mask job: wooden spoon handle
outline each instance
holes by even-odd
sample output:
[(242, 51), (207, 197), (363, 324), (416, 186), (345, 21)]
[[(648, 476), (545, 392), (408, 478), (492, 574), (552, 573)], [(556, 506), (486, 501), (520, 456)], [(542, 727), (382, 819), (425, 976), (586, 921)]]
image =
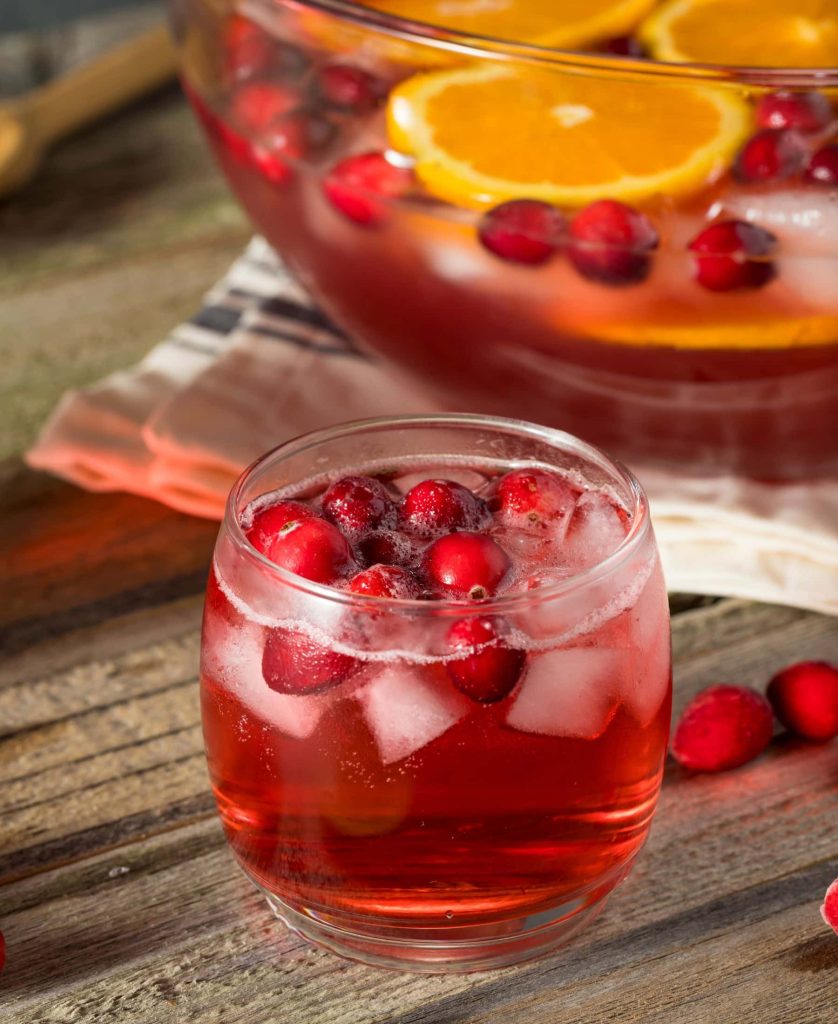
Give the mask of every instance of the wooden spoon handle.
[(160, 25), (108, 51), (32, 93), (24, 102), (26, 119), (38, 145), (46, 145), (105, 115), (173, 78), (177, 70), (176, 56), (165, 25)]

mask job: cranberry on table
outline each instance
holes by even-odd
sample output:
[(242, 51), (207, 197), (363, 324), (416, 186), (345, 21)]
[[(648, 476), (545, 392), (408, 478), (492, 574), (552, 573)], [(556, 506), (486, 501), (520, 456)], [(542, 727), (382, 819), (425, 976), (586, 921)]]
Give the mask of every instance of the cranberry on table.
[(811, 91), (805, 92), (778, 91), (761, 96), (756, 108), (756, 121), (761, 128), (778, 130), (789, 128), (805, 133), (818, 132), (827, 126), (833, 118), (831, 104), (823, 93)]
[(403, 197), (411, 191), (415, 183), (414, 173), (408, 168), (399, 166), (389, 161), (384, 153), (374, 151), (349, 157), (341, 161), (329, 170), (323, 182), (324, 193), (332, 205), (347, 218), (362, 226), (369, 227), (379, 226), (387, 220), (387, 201)]
[(470, 532), (461, 532), (446, 535), (434, 541), (425, 551), (423, 564), (426, 575), (431, 584), (447, 596), (481, 600), (494, 594), (511, 567), (511, 561), (506, 552), (489, 535)]
[(765, 257), (770, 255), (776, 244), (776, 237), (759, 226), (738, 220), (728, 220), (715, 223), (706, 228), (689, 243), (688, 249), (694, 254), (696, 267), (696, 281), (707, 289), (720, 292), (741, 289), (758, 288), (772, 280), (776, 273), (774, 263)]
[(280, 693), (298, 696), (321, 693), (346, 681), (363, 664), (360, 660), (321, 645), (301, 630), (275, 628), (269, 630), (263, 651), (262, 666), (263, 677), (270, 688)]
[(326, 584), (334, 583), (349, 574), (355, 567), (352, 551), (346, 538), (333, 524), (319, 518), (307, 518), (289, 521), (277, 534), (266, 553), (273, 562), (286, 570), (311, 581)]
[(809, 183), (820, 185), (834, 186), (838, 185), (838, 144), (829, 144), (816, 151), (809, 161), (804, 173), (804, 180)]
[(806, 661), (789, 666), (772, 677), (767, 689), (767, 696), (779, 721), (792, 732), (806, 739), (823, 742), (838, 735), (838, 668), (823, 661)]
[(316, 93), (320, 99), (337, 108), (358, 113), (370, 111), (377, 105), (385, 93), (383, 86), (372, 74), (358, 67), (342, 64), (328, 64), (319, 69), (316, 81)]
[(510, 262), (532, 265), (542, 264), (557, 252), (562, 243), (566, 225), (564, 216), (557, 208), (547, 203), (535, 200), (522, 199), (507, 202), (493, 208), (482, 217), (478, 229), (478, 236), (483, 246), (495, 255)]
[(773, 731), (773, 715), (770, 703), (759, 692), (743, 686), (719, 685), (701, 691), (685, 708), (677, 725), (671, 747), (674, 758), (685, 768), (700, 772), (718, 772), (741, 766), (757, 757), (770, 743)]
[(447, 671), (455, 686), (460, 692), (481, 703), (494, 703), (504, 698), (513, 690), (521, 675), (526, 659), (525, 651), (510, 648), (502, 643), (496, 618), (485, 616), (474, 618), (462, 619), (451, 626), (447, 636), (447, 645), (450, 652), (461, 655), (446, 663)]
[(437, 533), (459, 529), (474, 529), (483, 525), (488, 519), (488, 510), (485, 502), (460, 483), (444, 479), (428, 479), (417, 484), (404, 495), (400, 507), (400, 520), (403, 528), (418, 535), (431, 536)]
[(826, 892), (823, 904), (820, 909), (821, 915), (825, 923), (838, 935), (838, 878), (831, 883)]
[(798, 133), (788, 130), (779, 131), (763, 130), (751, 137), (743, 146), (736, 158), (734, 166), (735, 177), (744, 182), (768, 182), (784, 180), (796, 174), (804, 167), (808, 149)]
[(644, 214), (621, 202), (606, 199), (594, 202), (575, 215), (570, 224), (568, 254), (576, 270), (587, 279), (616, 286), (633, 284), (643, 281), (648, 275), (651, 268), (651, 253), (658, 245), (659, 237), (652, 223)]
[(495, 497), (496, 513), (500, 518), (511, 519), (522, 517), (534, 523), (556, 518), (563, 515), (574, 505), (580, 494), (579, 490), (557, 475), (539, 469), (518, 469), (505, 474), (498, 483)]
[(420, 596), (420, 587), (414, 574), (403, 567), (392, 565), (376, 564), (360, 572), (351, 579), (348, 586), (350, 592), (363, 596), (397, 599), (412, 599)]

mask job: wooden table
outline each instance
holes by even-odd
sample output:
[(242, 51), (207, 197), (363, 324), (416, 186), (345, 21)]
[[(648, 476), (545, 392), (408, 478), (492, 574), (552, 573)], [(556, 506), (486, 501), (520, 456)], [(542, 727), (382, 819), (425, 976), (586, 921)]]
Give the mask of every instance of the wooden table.
[[(196, 687), (200, 594), (216, 527), (126, 495), (95, 496), (26, 470), (12, 456), (0, 466), (0, 565), (4, 583), (0, 617), (5, 655), (0, 668), (0, 919), (10, 948), (0, 980), (0, 1021), (4, 1024), (442, 1024), (830, 1024), (838, 1019), (838, 941), (822, 925), (817, 908), (838, 867), (838, 743), (812, 747), (781, 736), (756, 763), (725, 776), (691, 777), (670, 765), (651, 840), (632, 877), (614, 896), (602, 917), (568, 949), (541, 962), (483, 976), (412, 976), (351, 965), (284, 932), (232, 862), (216, 819), (204, 769)], [(31, 317), (38, 343), (30, 361), (18, 351), (26, 409), (37, 408), (77, 371), (57, 366), (39, 376), (38, 361), (50, 337), (60, 354), (66, 343), (47, 329), (70, 288), (100, 348), (132, 334), (132, 313), (155, 305), (124, 289), (124, 281), (140, 281), (148, 296), (170, 287), (164, 268), (181, 267), (195, 291), (211, 282), (208, 249), (221, 259), (240, 244), (244, 227), (234, 214), (221, 229), (208, 218), (152, 243), (140, 225), (109, 266), (89, 237), (64, 239), (68, 264), (37, 250), (38, 229), (16, 243), (32, 264), (32, 276), (11, 283), (20, 268), (2, 268), (0, 292), (16, 298), (3, 311), (24, 345)], [(675, 599), (676, 711), (697, 689), (722, 679), (761, 686), (773, 670), (802, 657), (838, 660), (836, 621), (795, 610), (740, 601)], [(166, 124), (172, 146), (186, 123), (180, 104), (167, 97), (118, 121), (122, 127)], [(202, 164), (191, 172), (210, 196), (221, 187)], [(35, 201), (30, 194), (0, 213), (6, 224)], [(130, 148), (130, 135), (106, 142), (104, 126), (90, 144)], [(106, 218), (92, 240), (114, 239), (113, 218)], [(171, 181), (166, 192), (181, 215), (185, 200)], [(176, 303), (155, 321), (157, 331), (180, 310)], [(152, 271), (158, 246), (164, 270)], [(139, 185), (134, 207), (148, 195)]]

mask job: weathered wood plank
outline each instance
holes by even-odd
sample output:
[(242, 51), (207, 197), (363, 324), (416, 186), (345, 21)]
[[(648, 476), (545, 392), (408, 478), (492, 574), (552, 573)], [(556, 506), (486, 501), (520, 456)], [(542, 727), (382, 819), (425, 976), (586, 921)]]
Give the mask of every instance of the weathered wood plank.
[[(837, 963), (814, 907), (837, 868), (834, 831), (838, 802), (838, 748), (779, 740), (764, 758), (729, 776), (691, 778), (671, 766), (652, 838), (631, 880), (597, 925), (564, 954), (516, 971), (465, 978), (411, 978), (348, 965), (284, 935), (232, 865), (209, 805), (200, 752), (194, 687), (189, 670), (197, 649), (195, 601), (176, 605), (183, 617), (167, 638), (155, 644), (154, 620), (168, 618), (165, 607), (125, 617), (112, 633), (96, 671), (121, 693), (116, 703), (100, 696), (103, 685), (85, 686), (84, 651), (95, 645), (96, 629), (81, 629), (62, 638), (61, 666), (51, 678), (8, 677), (5, 693), (20, 685), (50, 687), (33, 704), (35, 726), (1, 744), (20, 743), (15, 758), (1, 760), (8, 779), (0, 798), (25, 799), (25, 773), (37, 770), (39, 807), (13, 806), (12, 817), (32, 845), (12, 851), (4, 866), (22, 877), (0, 888), (0, 911), (13, 952), (3, 980), (1, 1020), (25, 1024), (49, 1021), (226, 1024), (255, 1020), (478, 1024), (499, 1019), (568, 1022), (732, 1021), (764, 1024), (775, 1001), (787, 1021), (812, 1022), (836, 998), (835, 983), (822, 975)], [(756, 682), (765, 667), (803, 655), (838, 658), (838, 638), (832, 621), (806, 613), (730, 601), (675, 616), (679, 698), (737, 668)], [(90, 782), (102, 788), (86, 809), (76, 805)], [(174, 745), (158, 730), (175, 721)], [(91, 707), (79, 699), (97, 691)], [(119, 866), (130, 872), (108, 877)]]

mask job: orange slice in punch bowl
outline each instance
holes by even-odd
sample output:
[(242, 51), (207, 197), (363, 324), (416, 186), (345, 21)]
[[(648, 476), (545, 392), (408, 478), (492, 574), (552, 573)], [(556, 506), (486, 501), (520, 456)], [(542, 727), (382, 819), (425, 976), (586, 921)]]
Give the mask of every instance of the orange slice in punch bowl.
[(652, 55), (661, 61), (705, 63), (760, 67), (838, 68), (838, 0), (666, 0), (641, 26), (640, 37)]
[(536, 0), (361, 0), (361, 6), (392, 14), (407, 20), (425, 23), (460, 33), (559, 48), (580, 48), (600, 41), (608, 37), (628, 33), (654, 6), (655, 0)]
[(459, 69), (427, 72), (407, 79), (391, 92), (388, 104), (388, 131), (392, 147), (415, 156), (416, 173), (432, 195), (461, 206), (482, 208), (516, 198), (538, 199), (575, 208), (604, 197), (636, 202), (657, 195), (684, 195), (698, 190), (728, 167), (753, 122), (749, 106), (736, 89), (720, 84), (672, 81), (640, 75), (609, 76), (559, 70), (553, 71), (485, 64)]

